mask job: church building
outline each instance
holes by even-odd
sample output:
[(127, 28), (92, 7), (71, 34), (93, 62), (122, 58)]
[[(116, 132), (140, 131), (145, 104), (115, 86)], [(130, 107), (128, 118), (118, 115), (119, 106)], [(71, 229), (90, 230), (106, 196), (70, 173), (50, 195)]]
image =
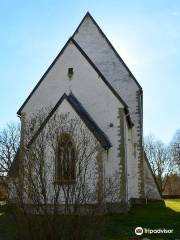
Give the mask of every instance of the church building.
[[(70, 119), (74, 118), (78, 120), (98, 144), (97, 152), (92, 155), (87, 171), (94, 171), (94, 176), (90, 173), (86, 186), (91, 185), (89, 192), (94, 193), (93, 198), (85, 201), (85, 204), (115, 204), (117, 212), (120, 208), (129, 209), (133, 203), (141, 203), (146, 199), (160, 200), (161, 196), (149, 163), (144, 153), (143, 142), (143, 92), (142, 88), (132, 73), (96, 22), (88, 11), (82, 20), (72, 36), (66, 43), (18, 111), (17, 113), (21, 120), (23, 144), (25, 149), (34, 149), (43, 133), (51, 131), (49, 127), (47, 127), (50, 121), (53, 127), (54, 116), (66, 116)], [(78, 183), (76, 166), (78, 161), (77, 144), (77, 139), (64, 127), (59, 133), (59, 140), (56, 160), (53, 160), (51, 146), (47, 147), (45, 161), (49, 161), (51, 167), (48, 171), (48, 186), (56, 184), (62, 186), (75, 187)], [(25, 124), (33, 117), (37, 116), (41, 110), (44, 114), (40, 124), (35, 129), (30, 130), (30, 135), (26, 136)], [(59, 198), (64, 196), (62, 192)]]

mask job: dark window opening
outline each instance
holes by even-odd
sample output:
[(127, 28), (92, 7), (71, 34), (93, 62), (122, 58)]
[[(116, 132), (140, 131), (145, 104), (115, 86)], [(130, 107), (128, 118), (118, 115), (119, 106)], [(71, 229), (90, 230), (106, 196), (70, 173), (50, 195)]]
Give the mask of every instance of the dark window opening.
[(56, 169), (56, 181), (59, 182), (64, 182), (75, 181), (75, 160), (76, 156), (75, 145), (73, 140), (70, 134), (66, 133), (62, 133), (58, 140), (57, 152)]
[(68, 68), (68, 77), (71, 78), (72, 77), (74, 73), (73, 68)]

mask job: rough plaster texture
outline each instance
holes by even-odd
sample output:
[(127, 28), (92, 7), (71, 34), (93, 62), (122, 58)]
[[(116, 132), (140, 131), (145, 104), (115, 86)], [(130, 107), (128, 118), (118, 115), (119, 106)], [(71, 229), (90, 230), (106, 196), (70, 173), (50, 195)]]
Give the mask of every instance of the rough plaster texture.
[(119, 111), (118, 120), (119, 118), (119, 149), (118, 147), (119, 152), (118, 156), (119, 158), (119, 162), (120, 180), (120, 197), (121, 201), (123, 204), (127, 202), (127, 183), (128, 185), (127, 178), (127, 159), (126, 142), (126, 132), (125, 119), (124, 112), (122, 108), (120, 108)]
[[(108, 152), (108, 159), (106, 162), (106, 175), (112, 175), (115, 169), (117, 169), (118, 163), (117, 151), (118, 145), (118, 131), (117, 131), (119, 123), (117, 119), (118, 111), (118, 107), (123, 107), (119, 100), (114, 96), (109, 88), (105, 84), (100, 77), (87, 61), (84, 57), (75, 46), (73, 43), (70, 43), (65, 50), (54, 66), (37, 89), (29, 101), (25, 106), (22, 111), (26, 113), (27, 118), (40, 109), (45, 108), (50, 106), (54, 106), (63, 94), (65, 91), (68, 95), (71, 90), (73, 93), (82, 104), (99, 126), (106, 134), (113, 146)], [(74, 71), (74, 75), (70, 81), (67, 75), (68, 67), (73, 67)], [(109, 127), (110, 123), (112, 123), (114, 127)]]
[[(108, 137), (113, 146), (111, 147), (105, 155), (104, 166), (104, 173), (107, 178), (112, 176), (119, 166), (118, 147), (118, 138), (119, 140), (118, 132), (119, 122), (117, 118), (119, 107), (123, 108), (123, 106), (101, 79), (96, 72), (79, 51), (73, 43), (70, 43), (65, 50), (54, 66), (34, 93), (28, 102), (22, 110), (22, 113), (26, 113), (26, 119), (30, 118), (32, 114), (36, 114), (41, 108), (48, 108), (55, 105), (65, 91), (68, 95), (71, 90), (88, 112)], [(73, 67), (74, 71), (74, 74), (70, 81), (67, 74), (68, 67)], [(111, 123), (113, 126), (109, 127)]]
[(143, 159), (141, 154), (140, 145), (142, 145), (142, 127), (141, 129), (142, 122), (142, 118), (141, 113), (137, 110), (143, 107), (138, 105), (142, 103), (140, 103), (137, 98), (137, 91), (141, 91), (139, 87), (134, 80), (123, 64), (119, 59), (99, 30), (90, 17), (87, 15), (74, 37), (77, 42), (99, 69), (106, 78), (112, 85), (120, 95), (129, 107), (132, 119), (135, 125), (134, 127), (133, 140), (135, 145), (139, 148), (135, 149), (136, 153), (136, 157), (132, 163), (134, 171), (134, 175), (138, 175), (138, 181), (134, 181), (134, 197), (142, 197), (141, 195), (142, 189), (140, 189), (142, 186), (141, 181), (143, 181), (141, 175), (142, 174), (140, 169), (142, 164)]
[[(98, 179), (100, 177), (97, 168), (96, 154), (94, 154), (93, 158), (88, 163), (88, 168), (85, 177), (86, 179), (85, 184), (86, 182), (86, 187), (83, 193), (81, 194), (87, 194), (88, 198), (84, 200), (84, 203), (88, 204), (92, 203), (96, 203), (98, 199), (97, 194), (98, 196), (98, 187), (101, 191), (100, 187), (102, 186), (98, 186)], [(47, 194), (48, 204), (53, 204), (54, 189), (55, 175), (55, 155), (54, 157), (52, 146), (51, 147), (52, 141), (48, 142), (48, 137), (47, 140), (47, 144), (45, 154), (44, 153), (45, 159), (45, 168), (47, 183)], [(64, 100), (58, 108), (54, 114), (56, 114), (56, 116), (63, 114), (69, 114), (69, 119), (79, 119), (82, 121), (73, 108), (71, 106), (67, 101), (68, 100)], [(59, 204), (61, 204), (65, 203), (65, 199), (64, 196), (63, 191), (61, 188), (59, 199)], [(52, 123), (50, 122), (53, 121), (53, 116), (52, 116), (46, 126), (43, 129), (41, 133), (42, 134), (46, 135), (46, 131), (47, 133), (49, 129), (47, 125)], [(31, 148), (39, 142), (41, 138), (42, 137), (38, 136), (31, 146)], [(83, 128), (87, 131), (89, 131), (85, 124), (82, 122)], [(93, 134), (91, 132), (89, 133), (93, 136), (91, 137), (94, 138)], [(74, 192), (74, 194), (77, 193), (78, 195), (78, 192)], [(56, 136), (54, 136), (54, 139), (56, 139)], [(37, 178), (36, 174), (34, 177)], [(82, 183), (78, 183), (76, 184), (80, 184)]]
[(135, 196), (136, 192), (134, 188), (134, 183), (136, 180), (136, 186), (137, 184), (137, 174), (134, 170), (133, 168), (134, 166), (133, 162), (135, 158), (134, 157), (133, 152), (134, 148), (133, 141), (133, 129), (129, 129), (126, 125), (126, 143), (127, 149), (126, 147), (127, 163), (127, 177), (126, 175), (127, 181), (127, 188), (128, 200)]

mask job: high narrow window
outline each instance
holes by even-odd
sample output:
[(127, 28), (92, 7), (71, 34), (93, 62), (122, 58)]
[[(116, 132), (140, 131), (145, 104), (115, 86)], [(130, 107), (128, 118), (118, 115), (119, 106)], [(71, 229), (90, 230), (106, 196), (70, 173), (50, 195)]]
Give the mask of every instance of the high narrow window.
[(62, 182), (74, 181), (75, 179), (75, 161), (76, 155), (75, 148), (75, 144), (70, 134), (66, 133), (62, 133), (58, 140), (57, 152), (56, 165), (56, 181), (60, 182), (64, 183)]

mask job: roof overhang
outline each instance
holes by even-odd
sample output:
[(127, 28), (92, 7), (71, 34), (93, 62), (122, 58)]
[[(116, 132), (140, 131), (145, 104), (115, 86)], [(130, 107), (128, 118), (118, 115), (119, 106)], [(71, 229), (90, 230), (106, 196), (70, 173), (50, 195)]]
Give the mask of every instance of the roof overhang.
[(40, 133), (43, 130), (47, 123), (64, 100), (68, 100), (67, 101), (72, 107), (79, 116), (81, 119), (85, 124), (87, 128), (91, 131), (94, 136), (99, 142), (104, 149), (108, 150), (112, 145), (109, 140), (105, 133), (102, 131), (98, 125), (93, 119), (83, 106), (72, 93), (68, 95), (65, 93), (64, 93), (55, 106), (48, 115), (41, 125), (37, 131), (31, 139), (27, 145), (27, 147), (30, 147), (32, 143), (33, 143)]

